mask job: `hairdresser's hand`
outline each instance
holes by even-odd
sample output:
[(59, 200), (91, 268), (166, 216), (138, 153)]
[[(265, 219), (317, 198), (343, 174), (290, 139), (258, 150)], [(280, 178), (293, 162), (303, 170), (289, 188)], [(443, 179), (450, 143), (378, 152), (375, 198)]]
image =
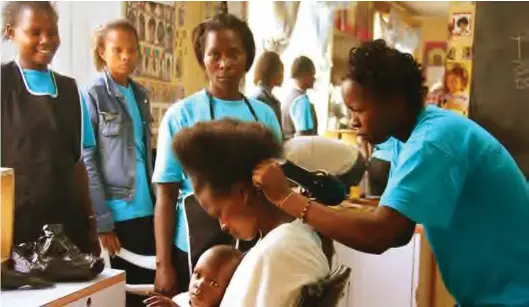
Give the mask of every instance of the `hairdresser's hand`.
[(178, 306), (171, 298), (157, 294), (153, 296), (152, 296), (147, 299), (146, 299), (142, 302), (148, 307), (178, 307)]
[(105, 233), (101, 233), (99, 234), (99, 238), (101, 242), (101, 244), (108, 252), (110, 256), (113, 256), (120, 251), (121, 247), (121, 245), (120, 241), (117, 236), (114, 232), (107, 232)]
[(287, 179), (279, 163), (269, 160), (258, 165), (253, 172), (253, 184), (258, 188), (262, 190), (267, 199), (275, 205), (279, 205), (291, 192)]
[(155, 278), (155, 292), (156, 292), (169, 297), (172, 297), (177, 294), (179, 286), (178, 283), (176, 272), (172, 265), (167, 264), (165, 265), (161, 265), (157, 268)]

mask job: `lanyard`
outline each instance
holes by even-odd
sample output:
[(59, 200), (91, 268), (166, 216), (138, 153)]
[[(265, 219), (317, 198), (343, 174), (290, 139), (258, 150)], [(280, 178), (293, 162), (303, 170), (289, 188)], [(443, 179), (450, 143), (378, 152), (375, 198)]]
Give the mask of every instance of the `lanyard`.
[[(206, 93), (207, 95), (209, 100), (209, 104), (210, 114), (211, 120), (215, 120), (215, 117), (213, 105), (214, 103), (212, 95), (206, 89)], [(255, 112), (255, 111), (248, 100), (245, 96), (241, 94), (245, 103), (253, 117), (254, 117), (255, 121), (259, 122), (259, 120)]]

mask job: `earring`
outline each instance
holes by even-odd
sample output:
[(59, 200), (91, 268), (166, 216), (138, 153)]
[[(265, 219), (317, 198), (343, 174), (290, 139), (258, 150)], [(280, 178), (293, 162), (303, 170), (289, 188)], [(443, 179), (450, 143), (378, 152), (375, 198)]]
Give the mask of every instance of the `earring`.
[(261, 230), (259, 230), (259, 240), (257, 241), (260, 241), (262, 239), (263, 235)]

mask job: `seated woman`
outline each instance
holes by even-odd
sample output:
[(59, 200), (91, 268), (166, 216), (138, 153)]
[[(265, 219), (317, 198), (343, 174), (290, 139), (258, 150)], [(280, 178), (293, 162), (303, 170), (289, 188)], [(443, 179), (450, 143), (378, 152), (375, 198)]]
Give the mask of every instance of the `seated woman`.
[(261, 239), (246, 255), (234, 274), (220, 306), (226, 307), (294, 306), (304, 285), (328, 276), (329, 266), (321, 247), (322, 243), (316, 232), (300, 220), (290, 217), (268, 202), (262, 193), (252, 185), (252, 171), (260, 163), (268, 159), (281, 158), (283, 149), (271, 130), (258, 123), (241, 121), (232, 119), (223, 119), (218, 121), (200, 122), (189, 128), (184, 128), (174, 137), (173, 148), (186, 173), (190, 178), (196, 195), (204, 209), (212, 216), (218, 219), (222, 229), (242, 240), (251, 240), (259, 235)]

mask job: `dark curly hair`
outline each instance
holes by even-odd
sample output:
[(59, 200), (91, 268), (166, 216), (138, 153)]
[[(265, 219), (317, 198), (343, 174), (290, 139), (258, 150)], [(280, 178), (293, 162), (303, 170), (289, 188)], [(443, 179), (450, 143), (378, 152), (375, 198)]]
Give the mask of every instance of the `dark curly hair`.
[(457, 26), (459, 27), (463, 24), (468, 25), (469, 23), (469, 21), (467, 17), (462, 17), (458, 19), (457, 22)]
[(348, 73), (346, 78), (354, 81), (367, 91), (367, 93), (377, 101), (385, 101), (397, 98), (402, 98), (409, 106), (418, 111), (424, 106), (424, 102), (427, 92), (427, 88), (424, 84), (425, 80), (422, 71), (421, 65), (415, 61), (412, 55), (401, 52), (388, 46), (384, 40), (380, 39), (373, 41), (364, 43), (359, 47), (351, 49), (348, 62)]
[(208, 33), (212, 31), (216, 31), (228, 29), (238, 33), (242, 42), (245, 51), (247, 56), (246, 71), (249, 71), (253, 63), (255, 56), (256, 48), (253, 35), (246, 22), (243, 21), (231, 14), (227, 13), (219, 13), (213, 17), (202, 22), (196, 26), (192, 33), (192, 40), (195, 56), (200, 66), (204, 67), (205, 38)]
[(234, 119), (227, 118), (219, 120), (200, 122), (189, 128), (184, 128), (174, 136), (172, 148), (182, 165), (185, 171), (193, 181), (195, 186), (198, 190), (208, 186), (216, 195), (227, 195), (235, 183), (242, 182), (252, 184), (252, 170), (260, 163), (268, 159), (282, 157), (282, 147), (270, 129), (257, 122), (246, 122)]
[(7, 25), (15, 26), (17, 24), (19, 16), (23, 9), (30, 8), (34, 10), (38, 10), (50, 15), (58, 22), (58, 14), (54, 6), (51, 2), (47, 1), (8, 1), (3, 5), (2, 12), (2, 33), (4, 40), (6, 37), (6, 31)]

